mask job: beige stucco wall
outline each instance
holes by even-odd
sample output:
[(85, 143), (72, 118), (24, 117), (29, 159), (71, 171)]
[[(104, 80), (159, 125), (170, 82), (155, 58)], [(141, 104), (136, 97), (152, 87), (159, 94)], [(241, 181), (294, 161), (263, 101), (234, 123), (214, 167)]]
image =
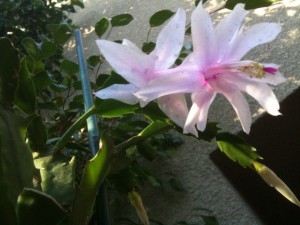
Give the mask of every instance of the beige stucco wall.
[[(164, 175), (170, 172), (175, 173), (182, 182), (186, 190), (186, 193), (176, 193), (167, 189), (165, 194), (152, 190), (147, 190), (143, 194), (145, 204), (151, 218), (168, 224), (172, 224), (177, 221), (184, 220), (191, 222), (197, 222), (198, 215), (192, 209), (198, 207), (203, 207), (213, 210), (222, 225), (257, 225), (261, 224), (213, 163), (209, 160), (209, 153), (216, 149), (215, 143), (198, 142), (190, 138), (184, 137), (185, 145), (178, 149), (174, 157), (169, 160), (156, 161), (152, 165), (158, 175)], [(244, 58), (265, 62), (271, 62), (282, 65), (280, 69), (289, 80), (285, 83), (273, 88), (279, 100), (282, 100), (300, 85), (300, 0), (286, 0), (267, 8), (259, 9), (250, 12), (246, 19), (246, 26), (259, 22), (267, 21), (278, 22), (282, 24), (283, 30), (276, 40), (252, 51)], [(162, 9), (169, 9), (175, 11), (179, 7), (185, 8), (188, 18), (195, 5), (193, 0), (84, 0), (85, 8), (73, 15), (73, 22), (81, 27), (84, 35), (85, 54), (88, 56), (94, 54), (100, 54), (95, 44), (96, 37), (93, 31), (93, 26), (104, 16), (108, 17), (127, 12), (133, 15), (135, 20), (125, 27), (115, 28), (108, 39), (114, 40), (126, 38), (141, 46), (147, 35), (148, 29), (148, 20), (153, 13)], [(219, 96), (210, 109), (209, 120), (219, 121), (221, 127), (232, 132), (239, 132), (241, 128), (231, 107), (224, 98)], [(254, 120), (263, 112), (255, 102), (249, 98)], [(68, 56), (76, 61), (73, 49), (75, 43), (71, 41), (67, 48), (71, 48)], [(224, 10), (213, 16), (217, 19), (222, 18), (228, 11)], [(151, 32), (150, 40), (155, 41), (159, 28)]]

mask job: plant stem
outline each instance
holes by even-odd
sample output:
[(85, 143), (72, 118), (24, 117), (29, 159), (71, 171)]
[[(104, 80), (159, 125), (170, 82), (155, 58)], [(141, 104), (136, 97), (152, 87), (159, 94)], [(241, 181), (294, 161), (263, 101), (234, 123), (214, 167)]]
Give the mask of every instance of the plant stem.
[(69, 139), (74, 133), (76, 131), (86, 124), (86, 121), (88, 117), (95, 113), (96, 108), (93, 106), (74, 122), (69, 128), (62, 136), (53, 148), (54, 153), (56, 153), (60, 151), (65, 145)]

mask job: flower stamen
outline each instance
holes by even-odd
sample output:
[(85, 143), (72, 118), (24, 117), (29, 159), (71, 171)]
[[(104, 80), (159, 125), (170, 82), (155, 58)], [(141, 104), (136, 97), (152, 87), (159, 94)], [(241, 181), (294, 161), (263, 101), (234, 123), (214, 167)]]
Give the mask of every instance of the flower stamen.
[(258, 63), (254, 62), (249, 65), (245, 66), (243, 66), (239, 68), (240, 70), (241, 71), (248, 74), (251, 78), (264, 78), (265, 76), (265, 71), (263, 65), (262, 65)]

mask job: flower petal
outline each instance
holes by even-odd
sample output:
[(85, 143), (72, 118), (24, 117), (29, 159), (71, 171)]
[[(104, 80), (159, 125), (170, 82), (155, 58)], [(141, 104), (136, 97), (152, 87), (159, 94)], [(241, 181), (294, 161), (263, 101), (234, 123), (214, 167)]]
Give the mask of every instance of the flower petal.
[[(188, 115), (188, 109), (186, 101), (184, 94), (171, 94), (173, 95), (168, 95), (158, 98), (158, 104), (161, 110), (175, 123), (179, 126), (183, 128), (187, 117)], [(190, 133), (197, 135), (197, 132), (194, 126), (194, 130), (193, 128)]]
[(135, 86), (131, 84), (115, 84), (110, 86), (95, 93), (96, 97), (98, 97), (102, 99), (114, 99), (118, 100), (127, 104), (134, 104), (138, 103), (138, 99), (137, 98), (133, 93), (137, 91), (138, 88)]
[(216, 37), (219, 49), (219, 56), (217, 59), (218, 61), (222, 61), (222, 60), (229, 48), (229, 46), (237, 35), (238, 33), (245, 16), (246, 16), (248, 12), (244, 9), (244, 4), (237, 4), (230, 14), (229, 14), (217, 25), (215, 29)]
[(193, 92), (198, 89), (198, 85), (203, 81), (203, 77), (198, 76), (194, 73), (190, 72), (191, 73), (187, 73), (182, 72), (182, 73), (164, 75), (152, 80), (145, 86), (134, 94), (141, 100), (141, 106), (145, 105), (149, 102), (160, 97), (167, 95), (178, 93), (189, 93)]
[(194, 53), (197, 64), (199, 68), (206, 69), (205, 66), (208, 66), (209, 62), (210, 62), (212, 57), (216, 57), (214, 53), (215, 49), (215, 33), (212, 21), (211, 20), (210, 16), (207, 11), (203, 9), (202, 3), (200, 2), (195, 10), (193, 11), (191, 19), (191, 28), (193, 44)]
[(116, 72), (125, 78), (128, 82), (133, 84), (138, 87), (143, 86), (148, 80), (147, 76), (147, 72), (151, 68), (153, 63), (152, 59), (148, 55), (135, 50), (135, 48), (109, 41), (103, 40), (97, 40), (96, 42), (100, 50), (106, 59)]
[(261, 23), (254, 25), (245, 31), (240, 33), (238, 37), (235, 40), (228, 55), (228, 60), (234, 61), (235, 60), (239, 60), (248, 52), (253, 48), (261, 44), (263, 44), (271, 41), (274, 40), (281, 30), (281, 25), (277, 23)]
[(183, 44), (185, 32), (185, 22), (186, 18), (184, 10), (179, 8), (176, 13), (168, 23), (161, 31), (158, 36), (155, 49), (150, 53), (150, 57), (151, 55), (155, 61), (155, 69), (158, 70), (166, 69), (172, 66), (179, 55)]
[(127, 39), (123, 39), (122, 44), (123, 45), (127, 46), (131, 48), (135, 51), (141, 54), (143, 54), (143, 51), (142, 50), (138, 48), (139, 47), (134, 44), (134, 43)]
[[(200, 113), (200, 107), (195, 103), (194, 102), (190, 110), (185, 124), (184, 127), (183, 133), (185, 134), (192, 133), (192, 132), (195, 128), (196, 123), (197, 124)], [(198, 138), (198, 135), (194, 135), (197, 136)]]
[(268, 85), (264, 83), (260, 83), (253, 81), (244, 79), (244, 78), (239, 76), (228, 74), (225, 76), (223, 76), (223, 79), (231, 83), (237, 87), (238, 89), (247, 93), (259, 102), (260, 105), (270, 114), (274, 116), (280, 115), (282, 114), (278, 111), (279, 109), (279, 104), (277, 99), (275, 95), (271, 89)]
[(223, 80), (219, 79), (215, 79), (215, 80), (210, 82), (210, 85), (214, 87), (216, 91), (224, 95), (231, 104), (237, 114), (240, 121), (243, 129), (245, 133), (249, 133), (250, 131), (251, 122), (252, 120), (250, 111), (249, 106), (243, 95), (241, 93), (236, 87), (231, 84), (228, 83)]

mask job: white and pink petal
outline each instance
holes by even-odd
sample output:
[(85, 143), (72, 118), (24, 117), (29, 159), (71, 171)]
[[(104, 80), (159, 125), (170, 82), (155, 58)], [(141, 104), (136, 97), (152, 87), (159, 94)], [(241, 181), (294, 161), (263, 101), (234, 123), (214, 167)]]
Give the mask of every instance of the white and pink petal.
[(115, 84), (103, 89), (102, 89), (95, 93), (95, 96), (102, 99), (114, 99), (123, 102), (127, 104), (135, 104), (139, 102), (137, 98), (134, 94), (138, 89), (137, 87), (131, 84)]
[(174, 63), (178, 57), (182, 48), (184, 40), (185, 30), (185, 22), (186, 18), (184, 9), (179, 8), (176, 13), (161, 31), (158, 36), (155, 49), (149, 54), (155, 61), (155, 70), (161, 70), (170, 68)]

